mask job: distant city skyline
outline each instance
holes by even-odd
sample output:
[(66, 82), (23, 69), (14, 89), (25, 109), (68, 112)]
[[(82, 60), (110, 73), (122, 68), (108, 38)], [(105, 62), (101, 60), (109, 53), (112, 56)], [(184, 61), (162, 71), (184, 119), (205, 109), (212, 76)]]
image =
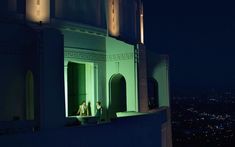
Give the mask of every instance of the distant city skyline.
[(168, 1), (164, 2), (160, 1), (148, 1), (144, 1), (145, 17), (145, 40), (146, 48), (150, 50), (154, 50), (155, 52), (169, 55), (170, 59), (170, 75), (171, 87), (174, 89), (187, 89), (224, 88), (235, 88), (235, 71), (233, 67), (235, 61), (233, 56), (235, 52), (235, 46), (234, 42), (235, 38), (235, 24), (234, 11), (229, 3), (221, 2), (220, 3), (211, 0), (207, 1), (196, 1), (195, 3), (190, 1), (181, 2)]

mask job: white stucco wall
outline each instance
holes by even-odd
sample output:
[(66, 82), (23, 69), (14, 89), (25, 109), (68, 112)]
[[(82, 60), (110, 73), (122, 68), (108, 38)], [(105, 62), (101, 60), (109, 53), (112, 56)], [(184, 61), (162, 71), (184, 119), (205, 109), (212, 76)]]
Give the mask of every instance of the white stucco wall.
[[(137, 100), (136, 77), (137, 75), (136, 70), (136, 66), (134, 60), (134, 46), (118, 40), (107, 36), (106, 41), (106, 55), (107, 53), (106, 60), (107, 58), (106, 67), (106, 85), (107, 89), (109, 88), (109, 82), (111, 77), (115, 74), (119, 74), (123, 75), (126, 81), (126, 85), (127, 107), (127, 111), (136, 111), (138, 110), (137, 105), (138, 101)], [(108, 89), (107, 91), (107, 96), (109, 96), (109, 90)], [(109, 99), (111, 98), (108, 98), (107, 105), (109, 105)]]

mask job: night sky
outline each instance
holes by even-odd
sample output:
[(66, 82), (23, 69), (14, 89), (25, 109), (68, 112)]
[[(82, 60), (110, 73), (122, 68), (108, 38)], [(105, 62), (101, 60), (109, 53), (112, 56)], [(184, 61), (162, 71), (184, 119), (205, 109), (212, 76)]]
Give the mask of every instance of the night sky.
[(233, 4), (221, 0), (220, 2), (210, 0), (180, 1), (173, 0), (169, 1), (151, 0), (144, 0), (145, 37), (145, 42), (147, 49), (163, 54), (168, 54), (170, 58), (170, 80), (172, 89), (195, 89), (226, 88), (235, 88), (235, 16), (235, 9)]

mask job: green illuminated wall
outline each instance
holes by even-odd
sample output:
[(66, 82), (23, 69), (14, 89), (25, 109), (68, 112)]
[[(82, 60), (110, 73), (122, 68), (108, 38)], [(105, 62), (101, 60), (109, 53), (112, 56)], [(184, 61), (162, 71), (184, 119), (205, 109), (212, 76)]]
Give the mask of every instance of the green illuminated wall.
[[(80, 28), (78, 27), (80, 26), (72, 28), (75, 30), (62, 30), (62, 31), (64, 35), (64, 46), (68, 47), (72, 47), (77, 48), (89, 50), (101, 51), (105, 51), (105, 37), (95, 35), (91, 33), (90, 34), (86, 32), (80, 32), (79, 30)], [(76, 30), (77, 27), (77, 32)]]
[[(65, 73), (65, 89), (70, 86), (66, 84), (69, 79), (66, 74), (69, 69), (68, 63), (71, 62), (82, 64), (85, 64), (85, 85), (86, 101), (91, 103), (91, 107), (92, 115), (94, 115), (96, 110), (95, 105), (97, 100), (101, 101), (105, 113), (109, 111), (109, 105), (111, 104), (111, 100), (110, 87), (109, 83), (112, 76), (119, 74), (123, 76), (126, 82), (126, 100), (125, 104), (126, 109), (121, 109), (116, 111), (138, 111), (138, 103), (137, 80), (137, 63), (135, 63), (135, 55), (134, 46), (113, 38), (95, 34), (92, 29), (83, 32), (79, 31), (80, 27), (78, 26), (72, 30), (66, 29), (61, 29), (64, 36), (64, 47), (65, 55), (64, 59)], [(76, 107), (74, 104), (73, 108), (67, 108), (69, 112), (68, 114)], [(69, 90), (67, 89), (67, 95), (69, 95)], [(71, 102), (67, 102), (69, 106)], [(76, 100), (74, 103), (78, 103)], [(105, 116), (109, 116), (105, 114)], [(66, 89), (65, 92), (66, 95)]]
[[(64, 68), (65, 90), (65, 98), (66, 116), (68, 116), (71, 110), (69, 109), (77, 110), (81, 102), (77, 100), (70, 102), (68, 101), (69, 89), (69, 85), (68, 81), (70, 78), (73, 79), (67, 72), (69, 71), (69, 61), (80, 65), (84, 65), (83, 70), (83, 77), (82, 77), (84, 84), (76, 80), (76, 84), (80, 85), (82, 84), (84, 89), (82, 91), (83, 95), (82, 98), (78, 98), (78, 96), (74, 96), (78, 99), (85, 99), (87, 104), (90, 103), (91, 111), (91, 115), (94, 116), (96, 111), (96, 101), (100, 100), (104, 109), (104, 114), (106, 111), (106, 77), (105, 79), (106, 71), (106, 67), (105, 60), (106, 62), (105, 53), (105, 37), (92, 33), (92, 30), (82, 32), (78, 31), (82, 28), (80, 26), (75, 26), (74, 30), (60, 29), (63, 33), (64, 37)], [(70, 108), (69, 104), (73, 106), (73, 108)], [(77, 104), (70, 104), (75, 103)]]
[[(126, 82), (126, 105), (127, 111), (138, 111), (138, 99), (136, 87), (137, 83), (136, 76), (137, 76), (136, 69), (136, 64), (134, 61), (134, 46), (115, 39), (107, 36), (106, 41), (106, 54), (107, 52), (106, 61), (107, 59), (106, 66), (107, 71), (106, 74), (106, 85), (108, 89), (110, 89), (109, 80), (110, 82), (111, 77), (115, 75), (116, 74), (120, 74), (125, 78)], [(107, 99), (107, 108), (111, 102), (112, 98), (110, 96), (110, 90), (107, 90), (107, 95), (109, 96)]]

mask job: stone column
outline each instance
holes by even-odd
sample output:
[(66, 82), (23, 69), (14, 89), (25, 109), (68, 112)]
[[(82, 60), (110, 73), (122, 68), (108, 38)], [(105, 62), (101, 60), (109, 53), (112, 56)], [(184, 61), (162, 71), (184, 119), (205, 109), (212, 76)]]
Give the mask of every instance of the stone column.
[(67, 118), (68, 114), (68, 80), (67, 82), (68, 78), (68, 74), (67, 76), (68, 70), (68, 62), (65, 62), (64, 65), (64, 85), (65, 99), (65, 115)]
[(40, 56), (40, 129), (47, 129), (63, 127), (65, 124), (65, 105), (64, 96), (65, 98), (64, 89), (64, 58), (63, 35), (58, 30), (49, 28), (44, 28), (40, 31), (42, 39), (41, 43)]
[(148, 101), (147, 84), (147, 72), (146, 59), (146, 55), (145, 46), (143, 44), (139, 44), (138, 47), (139, 53), (138, 70), (138, 84), (139, 96), (138, 94), (139, 100), (139, 112), (148, 112)]

